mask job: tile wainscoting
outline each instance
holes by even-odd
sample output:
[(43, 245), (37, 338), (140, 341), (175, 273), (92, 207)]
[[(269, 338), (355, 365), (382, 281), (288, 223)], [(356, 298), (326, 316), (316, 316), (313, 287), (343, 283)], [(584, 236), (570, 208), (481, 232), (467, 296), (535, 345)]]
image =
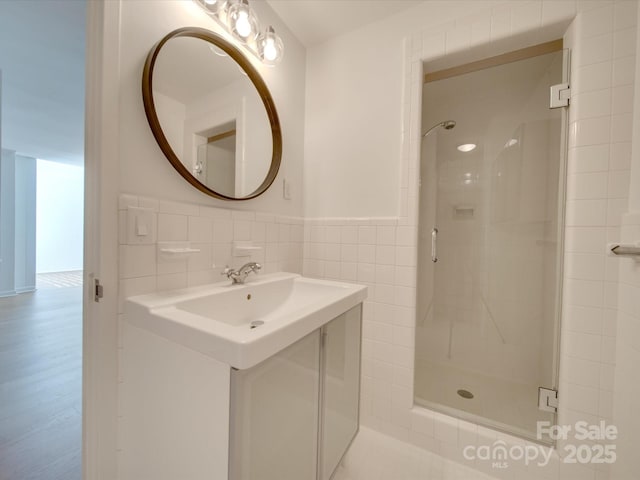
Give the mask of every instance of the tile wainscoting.
[[(637, 478), (640, 470), (640, 459), (637, 454), (638, 436), (640, 429), (640, 414), (638, 410), (638, 398), (640, 398), (640, 386), (637, 369), (640, 364), (640, 263), (637, 258), (613, 258), (619, 263), (619, 275), (620, 280), (618, 296), (619, 308), (617, 327), (618, 340), (616, 344), (614, 396), (614, 420), (619, 430), (619, 438), (617, 451), (618, 459), (613, 467), (611, 479), (624, 480)], [(637, 244), (640, 240), (640, 213), (623, 215), (620, 241), (629, 244)]]
[[(415, 310), (416, 294), (417, 230), (415, 226), (402, 225), (396, 218), (326, 218), (305, 220), (304, 276), (355, 282), (369, 286), (369, 295), (364, 305), (363, 314), (361, 421), (362, 425), (498, 478), (531, 479), (559, 479), (560, 465), (558, 455), (552, 454), (550, 463), (544, 467), (527, 466), (522, 462), (513, 462), (507, 470), (493, 469), (491, 462), (465, 459), (463, 451), (467, 445), (491, 445), (496, 441), (501, 441), (510, 446), (533, 446), (545, 449), (522, 439), (413, 405)], [(359, 471), (359, 467), (351, 465), (354, 470)]]
[[(607, 468), (562, 463), (556, 453), (544, 468), (514, 462), (508, 469), (494, 469), (490, 463), (465, 460), (461, 452), (466, 445), (490, 445), (499, 439), (510, 445), (534, 445), (520, 439), (461, 420), (413, 406), (413, 380), (416, 290), (418, 185), (422, 74), (424, 62), (535, 31), (540, 32), (564, 22), (569, 27), (564, 44), (572, 49), (573, 60), (569, 142), (561, 376), (561, 422), (612, 420), (616, 393), (632, 394), (611, 381), (619, 361), (637, 357), (638, 346), (615, 340), (630, 328), (636, 328), (638, 273), (629, 260), (623, 265), (606, 255), (606, 242), (620, 240), (621, 213), (627, 210), (628, 182), (631, 160), (631, 104), (635, 74), (636, 2), (624, 1), (537, 1), (507, 2), (474, 17), (461, 18), (452, 23), (409, 35), (405, 47), (405, 76), (402, 126), (403, 148), (398, 163), (401, 172), (399, 218), (334, 218), (308, 219), (284, 217), (241, 210), (231, 210), (124, 195), (120, 198), (120, 297), (217, 281), (224, 265), (238, 266), (231, 252), (233, 241), (249, 241), (264, 248), (252, 258), (265, 263), (265, 271), (290, 270), (312, 277), (352, 281), (369, 286), (369, 297), (364, 306), (362, 384), (362, 423), (374, 429), (504, 479), (568, 479), (595, 480), (609, 478)], [(168, 263), (157, 258), (157, 245), (127, 245), (125, 232), (128, 206), (152, 208), (157, 219), (157, 241), (189, 241), (202, 251), (188, 260)], [(620, 370), (617, 379), (632, 379), (632, 371)]]
[[(249, 261), (255, 261), (263, 264), (262, 273), (282, 271), (301, 273), (304, 231), (303, 219), (243, 210), (235, 210), (122, 194), (119, 200), (119, 239), (120, 247), (118, 321), (118, 360), (121, 365), (123, 344), (122, 339), (123, 305), (124, 299), (130, 296), (170, 289), (194, 286), (224, 280), (220, 275), (226, 265), (236, 268)], [(127, 240), (128, 207), (145, 208), (152, 210), (154, 234), (156, 242), (143, 245), (128, 245)], [(158, 242), (190, 242), (190, 247), (201, 251), (190, 255), (188, 259), (168, 260), (158, 254)], [(249, 256), (232, 256), (235, 241), (251, 242), (252, 246), (261, 247)], [(118, 383), (122, 383), (121, 368), (119, 368)], [(118, 423), (125, 421), (119, 412)]]
[[(626, 210), (631, 154), (630, 112), (635, 78), (635, 42), (637, 2), (621, 1), (584, 2), (566, 1), (507, 2), (473, 18), (461, 18), (455, 22), (408, 36), (406, 45), (402, 158), (399, 218), (339, 218), (305, 219), (304, 275), (325, 278), (334, 278), (366, 284), (371, 288), (364, 310), (362, 400), (362, 423), (367, 426), (501, 478), (586, 479), (593, 480), (609, 478), (608, 465), (564, 464), (556, 451), (545, 468), (515, 462), (507, 469), (496, 469), (486, 462), (464, 460), (462, 452), (465, 445), (490, 445), (498, 439), (509, 445), (534, 445), (524, 440), (435, 412), (413, 406), (414, 351), (417, 248), (417, 213), (419, 192), (421, 92), (424, 63), (518, 35), (536, 31), (542, 42), (546, 27), (565, 37), (565, 46), (572, 49), (572, 105), (569, 116), (565, 256), (560, 391), (560, 423), (613, 421), (613, 408), (618, 280), (618, 263), (606, 255), (606, 242), (619, 239), (621, 214)], [(618, 101), (603, 102), (602, 96)]]
[[(303, 219), (295, 217), (289, 217), (244, 210), (221, 209), (202, 205), (175, 202), (124, 194), (120, 196), (119, 211), (120, 266), (119, 313), (122, 313), (122, 300), (128, 296), (163, 290), (199, 285), (224, 280), (220, 275), (227, 265), (236, 268), (249, 261), (255, 261), (263, 264), (263, 273), (282, 271), (302, 273), (303, 231)], [(147, 208), (153, 211), (156, 241), (152, 244), (138, 245), (127, 244), (127, 213), (129, 207)], [(175, 260), (165, 259), (158, 255), (158, 242), (189, 242), (191, 248), (201, 250), (185, 259)], [(260, 248), (248, 256), (233, 256), (233, 244), (239, 240)]]

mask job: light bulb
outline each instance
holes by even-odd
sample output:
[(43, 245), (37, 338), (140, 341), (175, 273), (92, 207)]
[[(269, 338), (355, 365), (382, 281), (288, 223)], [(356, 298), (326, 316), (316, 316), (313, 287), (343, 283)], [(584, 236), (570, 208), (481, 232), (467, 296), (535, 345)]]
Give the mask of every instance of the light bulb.
[(220, 0), (197, 0), (200, 5), (210, 16), (214, 16), (218, 14), (218, 12), (221, 2)]
[(226, 19), (229, 30), (236, 38), (244, 43), (249, 43), (256, 38), (258, 30), (258, 21), (255, 14), (249, 6), (247, 0), (240, 0), (230, 4), (230, 6), (227, 11)]
[(258, 38), (258, 52), (261, 59), (266, 65), (274, 65), (282, 59), (284, 47), (281, 39), (276, 34), (273, 27), (269, 26), (263, 34)]
[(236, 19), (235, 28), (239, 35), (243, 37), (243, 38), (247, 38), (251, 33), (251, 25), (248, 19), (248, 13), (244, 11), (240, 11), (238, 14), (238, 18)]
[(469, 152), (473, 150), (478, 146), (475, 144), (469, 143), (471, 144), (463, 144), (458, 146), (457, 149), (462, 152)]
[(269, 61), (272, 61), (276, 59), (278, 53), (275, 44), (274, 39), (270, 38), (265, 41), (264, 50), (263, 48), (264, 54), (264, 58)]

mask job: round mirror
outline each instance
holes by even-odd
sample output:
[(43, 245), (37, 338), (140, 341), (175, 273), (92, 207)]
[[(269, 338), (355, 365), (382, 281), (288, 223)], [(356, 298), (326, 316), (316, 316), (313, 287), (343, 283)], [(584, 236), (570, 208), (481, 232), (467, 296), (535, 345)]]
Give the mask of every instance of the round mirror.
[(183, 28), (171, 32), (153, 47), (148, 56), (143, 71), (142, 87), (145, 112), (153, 134), (161, 149), (174, 168), (190, 183), (201, 191), (217, 198), (232, 200), (246, 200), (262, 194), (274, 181), (280, 165), (282, 146), (280, 126), (274, 103), (266, 85), (257, 71), (238, 49), (213, 32), (198, 28)]

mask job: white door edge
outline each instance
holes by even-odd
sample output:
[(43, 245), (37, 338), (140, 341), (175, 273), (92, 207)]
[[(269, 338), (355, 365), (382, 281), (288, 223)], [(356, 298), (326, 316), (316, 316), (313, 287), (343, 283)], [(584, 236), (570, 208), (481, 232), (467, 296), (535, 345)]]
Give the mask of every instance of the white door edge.
[[(119, 54), (120, 2), (108, 0), (87, 1), (86, 56), (85, 154), (84, 259), (83, 331), (82, 472), (83, 480), (115, 480), (117, 476), (117, 453), (118, 317), (118, 237), (118, 177), (119, 173), (118, 142)], [(99, 304), (94, 301), (94, 278), (99, 278), (106, 292)]]

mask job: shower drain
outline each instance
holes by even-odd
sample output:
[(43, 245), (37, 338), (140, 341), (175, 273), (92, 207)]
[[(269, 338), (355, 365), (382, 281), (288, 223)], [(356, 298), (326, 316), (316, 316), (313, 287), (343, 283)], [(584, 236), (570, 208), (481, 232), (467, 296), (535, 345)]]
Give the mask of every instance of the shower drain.
[(458, 395), (466, 399), (470, 399), (474, 398), (474, 396), (470, 391), (462, 389), (461, 389), (457, 391), (457, 393)]

